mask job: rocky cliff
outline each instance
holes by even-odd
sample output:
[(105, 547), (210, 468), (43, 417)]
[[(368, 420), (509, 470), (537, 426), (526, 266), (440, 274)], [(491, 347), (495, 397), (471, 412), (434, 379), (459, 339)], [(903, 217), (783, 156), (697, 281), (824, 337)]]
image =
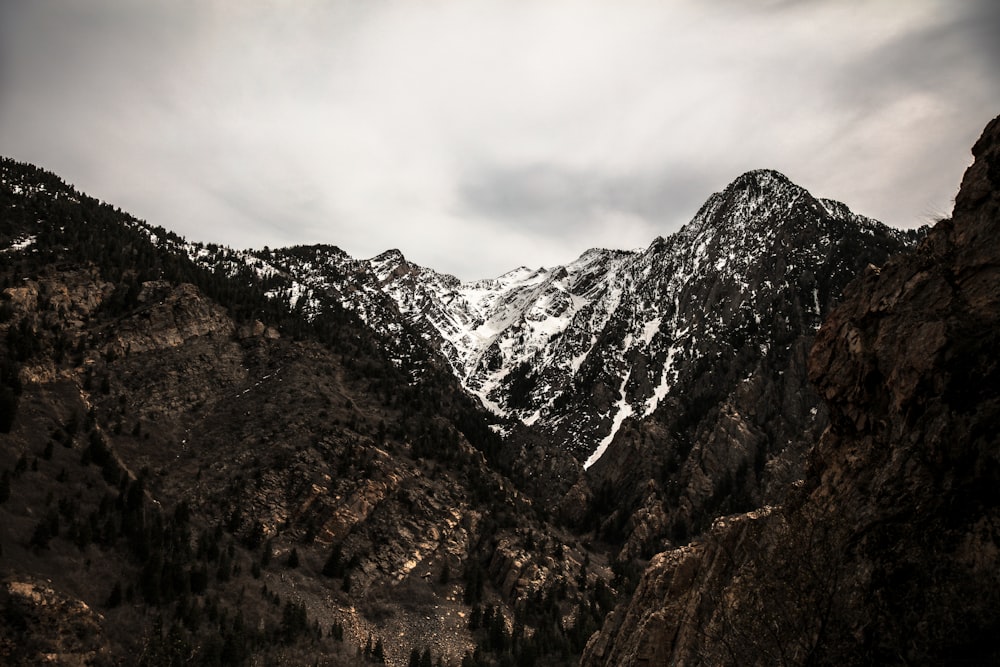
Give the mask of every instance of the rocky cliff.
[(252, 270), (234, 277), (200, 269), (171, 237), (84, 196), (36, 168), (4, 161), (0, 188), (0, 462), (0, 664), (356, 664), (375, 659), (403, 665), (414, 648), (455, 664), (479, 648), (479, 655), (532, 655), (563, 663), (579, 651), (611, 604), (603, 558), (547, 519), (548, 515), (491, 464), (493, 438), (479, 409), (435, 363), (404, 367), (352, 314), (332, 309), (311, 319), (273, 304)]
[(718, 664), (995, 664), (1000, 658), (994, 636), (1000, 623), (1000, 494), (1000, 391), (1000, 118), (991, 122), (973, 149), (975, 161), (965, 174), (952, 218), (939, 223), (915, 251), (868, 270), (851, 285), (819, 331), (809, 357), (809, 376), (829, 409), (831, 424), (813, 449), (805, 482), (780, 506), (718, 522), (706, 536), (686, 548), (661, 553), (651, 561), (630, 603), (615, 611), (586, 648), (584, 665)]

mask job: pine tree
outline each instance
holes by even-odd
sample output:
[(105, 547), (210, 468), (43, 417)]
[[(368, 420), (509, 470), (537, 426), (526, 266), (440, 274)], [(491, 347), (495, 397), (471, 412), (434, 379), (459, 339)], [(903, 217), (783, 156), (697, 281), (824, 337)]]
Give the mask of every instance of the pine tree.
[(4, 470), (0, 475), (0, 505), (9, 499), (11, 490), (10, 483), (11, 476), (9, 470)]
[(322, 574), (327, 577), (338, 577), (343, 576), (345, 569), (342, 560), (342, 547), (338, 544), (333, 548), (322, 569)]
[(105, 604), (106, 608), (114, 608), (120, 605), (122, 601), (122, 591), (121, 582), (117, 581), (113, 587)]

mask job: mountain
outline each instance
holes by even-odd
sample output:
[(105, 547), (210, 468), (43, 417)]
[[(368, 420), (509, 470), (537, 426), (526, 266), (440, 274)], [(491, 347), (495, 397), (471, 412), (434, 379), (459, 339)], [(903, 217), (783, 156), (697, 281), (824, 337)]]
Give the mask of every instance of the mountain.
[(269, 254), (274, 271), (292, 279), (291, 293), (313, 295), (335, 294), (338, 301), (384, 334), (391, 335), (403, 324), (410, 326), (444, 358), (464, 387), (499, 417), (512, 419), (543, 432), (548, 440), (592, 465), (628, 418), (648, 416), (701, 359), (722, 355), (734, 356), (749, 348), (762, 359), (776, 338), (815, 329), (828, 306), (865, 262), (880, 262), (916, 238), (855, 214), (838, 202), (817, 199), (776, 171), (745, 173), (722, 192), (712, 195), (692, 221), (672, 237), (656, 239), (646, 251), (591, 250), (567, 265), (533, 270), (521, 267), (497, 278), (468, 282), (410, 263), (396, 250), (359, 262), (333, 247), (298, 248)]
[[(271, 291), (311, 317), (339, 307), (359, 316), (399, 366), (416, 377), (429, 365), (448, 371), (495, 416), (494, 429), (504, 436), (504, 446), (493, 460), (538, 502), (558, 507), (564, 520), (622, 546), (617, 558), (625, 563), (699, 534), (718, 516), (778, 501), (791, 483), (803, 476), (806, 454), (827, 425), (825, 408), (806, 380), (805, 358), (816, 329), (847, 283), (864, 268), (913, 245), (922, 232), (900, 232), (852, 212), (842, 203), (816, 198), (778, 172), (763, 170), (745, 173), (708, 200), (688, 225), (641, 251), (592, 249), (564, 267), (517, 269), (495, 279), (466, 282), (407, 261), (397, 249), (360, 261), (331, 245), (236, 253), (222, 248), (189, 248), (187, 254), (208, 268), (230, 274), (249, 266), (272, 283)], [(592, 473), (582, 478), (580, 463)]]
[[(522, 267), (494, 279), (465, 282), (409, 262), (395, 249), (368, 260), (355, 260), (336, 247), (316, 246), (270, 251), (254, 260), (266, 263), (268, 275), (285, 277), (284, 294), (308, 312), (321, 312), (332, 303), (358, 315), (394, 352), (399, 365), (417, 373), (413, 351), (424, 348), (499, 420), (494, 428), (506, 437), (505, 468), (538, 500), (563, 506), (568, 519), (580, 525), (597, 522), (600, 534), (612, 542), (625, 542), (622, 559), (643, 556), (699, 533), (717, 516), (775, 501), (803, 472), (805, 455), (827, 424), (825, 409), (806, 381), (805, 357), (816, 329), (849, 280), (870, 263), (877, 264), (914, 243), (921, 232), (901, 232), (851, 212), (844, 204), (816, 198), (775, 171), (761, 170), (744, 174), (708, 200), (690, 223), (642, 251), (592, 249), (565, 266), (532, 270)], [(574, 459), (592, 471), (584, 480)]]
[[(828, 423), (825, 407), (807, 383), (806, 357), (818, 326), (839, 297), (844, 286), (868, 264), (879, 265), (914, 242), (920, 233), (903, 234), (850, 212), (845, 205), (815, 198), (774, 171), (746, 173), (721, 193), (712, 196), (691, 223), (662, 244), (662, 275), (667, 277), (664, 319), (658, 353), (625, 353), (630, 385), (639, 377), (639, 387), (655, 385), (661, 358), (664, 368), (653, 394), (657, 408), (619, 431), (602, 457), (591, 467), (592, 513), (602, 517), (600, 532), (613, 541), (624, 541), (620, 558), (647, 557), (671, 544), (681, 544), (709, 527), (716, 517), (781, 501), (788, 488), (803, 476), (808, 452)], [(645, 317), (632, 307), (624, 309), (612, 336), (627, 342), (636, 337), (628, 322)], [(654, 260), (649, 275), (658, 276)]]
[(607, 615), (654, 604), (637, 578), (656, 553), (693, 553), (719, 517), (797, 498), (816, 441), (830, 423), (827, 408), (807, 383), (806, 356), (821, 323), (852, 276), (915, 244), (922, 232), (898, 232), (807, 192), (773, 170), (749, 172), (709, 199), (689, 225), (639, 251), (593, 249), (563, 267), (515, 270), (498, 278), (468, 282), (411, 263), (397, 250), (358, 260), (332, 245), (246, 251), (188, 241), (84, 195), (43, 170), (5, 159), (0, 165), (0, 330), (5, 342), (0, 370), (0, 656), (12, 664), (31, 664), (52, 653), (64, 662), (165, 664), (172, 661), (218, 664), (386, 661), (402, 665), (413, 650), (463, 664), (572, 664)]
[[(502, 655), (563, 665), (575, 658), (616, 598), (605, 556), (585, 546), (491, 464), (500, 447), (483, 410), (423, 349), (408, 350), (413, 366), (352, 313), (332, 303), (307, 314), (273, 294), (278, 284), (253, 254), (197, 247), (76, 191), (53, 175), (19, 162), (0, 163), (0, 287), (0, 334), (0, 661), (4, 664), (321, 664), (404, 663), (413, 650), (455, 664), (467, 657), (491, 665)], [(211, 253), (234, 262), (209, 270), (202, 260)]]
[(1000, 597), (998, 545), (1000, 446), (1000, 400), (997, 355), (1000, 339), (1000, 120), (993, 119), (972, 151), (976, 159), (964, 176), (952, 217), (938, 223), (916, 249), (866, 271), (849, 286), (818, 332), (808, 360), (809, 376), (828, 408), (831, 423), (812, 451), (806, 478), (782, 504), (719, 520), (705, 537), (682, 548), (664, 551), (651, 560), (630, 603), (616, 610), (588, 645), (583, 665), (696, 664), (996, 664), (1000, 658), (995, 638)]

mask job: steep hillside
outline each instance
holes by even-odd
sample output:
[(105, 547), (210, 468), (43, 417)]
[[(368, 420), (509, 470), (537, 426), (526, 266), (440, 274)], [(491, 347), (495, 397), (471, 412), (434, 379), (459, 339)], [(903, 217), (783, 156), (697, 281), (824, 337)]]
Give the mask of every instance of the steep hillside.
[(59, 664), (351, 664), (382, 659), (404, 665), (413, 650), (456, 663), (495, 664), (501, 655), (553, 664), (571, 663), (614, 600), (606, 566), (488, 463), (499, 448), (481, 410), (431, 358), (417, 368), (404, 364), (355, 315), (335, 306), (304, 314), (275, 292), (273, 277), (247, 260), (211, 272), (192, 256), (192, 245), (83, 195), (41, 170), (5, 160), (0, 198), (2, 381), (0, 460), (0, 658), (4, 664), (36, 665), (50, 655)]
[(690, 224), (642, 251), (593, 250), (561, 268), (513, 271), (499, 278), (467, 283), (410, 263), (397, 251), (358, 261), (332, 245), (244, 251), (187, 241), (83, 195), (42, 170), (5, 159), (0, 190), (0, 332), (5, 340), (0, 367), (0, 578), (0, 657), (29, 665), (45, 654), (111, 664), (129, 654), (145, 664), (179, 661), (219, 664), (317, 659), (333, 665), (384, 659), (402, 665), (413, 650), (468, 664), (572, 664), (609, 610), (627, 599), (640, 570), (656, 551), (697, 538), (720, 515), (783, 500), (805, 473), (807, 452), (829, 422), (824, 405), (807, 387), (805, 358), (818, 326), (852, 275), (913, 243), (920, 233), (899, 233), (808, 193), (774, 171), (749, 172), (709, 200)]
[(828, 407), (831, 423), (814, 450), (804, 484), (782, 505), (719, 521), (706, 537), (686, 547), (657, 554), (648, 567), (630, 604), (616, 611), (589, 644), (583, 665), (694, 664), (996, 664), (1000, 657), (994, 635), (999, 624), (1000, 486), (1000, 366), (1000, 119), (993, 120), (974, 148), (975, 162), (965, 174), (952, 219), (940, 222), (913, 253), (892, 259), (881, 269), (871, 267), (849, 287), (818, 333), (809, 358), (809, 375)]

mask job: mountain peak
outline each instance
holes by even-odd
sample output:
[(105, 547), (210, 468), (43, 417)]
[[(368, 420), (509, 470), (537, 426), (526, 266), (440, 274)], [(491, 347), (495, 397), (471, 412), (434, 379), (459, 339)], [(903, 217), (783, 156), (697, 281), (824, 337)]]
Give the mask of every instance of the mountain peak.
[(797, 198), (809, 194), (806, 190), (795, 184), (782, 173), (769, 169), (758, 169), (743, 173), (726, 186), (723, 191), (714, 193), (705, 203), (689, 224), (682, 228), (682, 234), (688, 236), (697, 235), (707, 229), (725, 229), (742, 228), (755, 221), (777, 220), (784, 221), (788, 219), (787, 210)]
[(780, 172), (770, 169), (756, 169), (744, 173), (735, 179), (726, 189), (727, 191), (752, 189), (762, 192), (772, 191), (777, 188), (782, 188), (790, 186), (797, 187), (789, 178)]
[(385, 263), (401, 264), (406, 262), (406, 258), (399, 249), (394, 248), (385, 251), (371, 259), (372, 262)]

